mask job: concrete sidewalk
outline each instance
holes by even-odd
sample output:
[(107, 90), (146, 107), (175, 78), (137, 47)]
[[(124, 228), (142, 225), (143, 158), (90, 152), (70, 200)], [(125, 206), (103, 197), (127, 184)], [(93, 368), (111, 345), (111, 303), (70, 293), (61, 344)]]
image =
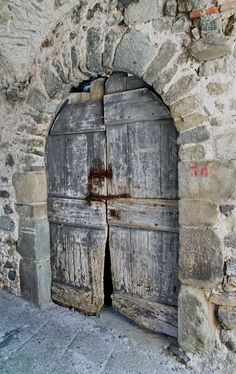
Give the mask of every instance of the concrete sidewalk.
[(58, 306), (53, 303), (43, 309), (39, 308), (3, 291), (0, 291), (0, 374), (49, 374), (53, 373), (64, 374), (141, 374), (206, 373), (236, 373), (236, 362), (229, 353), (218, 357), (219, 352), (214, 355), (201, 357), (189, 355), (188, 367), (180, 363), (164, 349), (174, 340), (166, 337), (152, 334), (139, 328), (111, 310), (106, 310), (96, 317), (87, 317), (80, 314)]

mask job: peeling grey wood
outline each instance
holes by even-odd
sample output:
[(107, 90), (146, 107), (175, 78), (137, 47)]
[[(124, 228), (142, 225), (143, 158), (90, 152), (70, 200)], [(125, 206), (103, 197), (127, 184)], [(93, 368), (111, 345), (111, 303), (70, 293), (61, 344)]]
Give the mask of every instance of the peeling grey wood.
[(82, 133), (94, 131), (100, 131), (104, 130), (103, 111), (103, 105), (101, 100), (96, 101), (92, 101), (80, 103), (66, 105), (65, 107), (55, 121), (50, 132), (50, 135), (64, 134), (73, 133)]
[(170, 118), (170, 113), (168, 109), (156, 95), (151, 91), (147, 88), (140, 88), (142, 89), (133, 90), (125, 92), (119, 93), (109, 94), (104, 96), (104, 102), (105, 108), (104, 117), (104, 121), (106, 125), (112, 125), (117, 124), (130, 123), (140, 121), (152, 121), (157, 119), (161, 119)]
[(109, 233), (109, 242), (111, 258), (111, 264), (114, 293), (123, 291), (134, 296), (144, 298), (151, 301), (176, 306), (179, 288), (178, 273), (178, 233), (149, 230), (110, 226)]
[(112, 298), (113, 303), (113, 307), (128, 318), (132, 320), (138, 324), (138, 325), (146, 327), (154, 332), (166, 334), (170, 336), (177, 337), (177, 308), (158, 303), (151, 302), (145, 299), (139, 298), (123, 293), (115, 293)]
[(146, 87), (145, 86), (145, 84), (143, 80), (137, 77), (133, 76), (128, 77), (128, 76), (124, 74), (123, 76), (117, 76), (114, 74), (107, 80), (105, 85), (106, 93), (106, 94), (119, 93), (117, 92), (128, 91)]
[(75, 227), (50, 223), (51, 249), (52, 277), (52, 299), (61, 304), (67, 306), (72, 306), (87, 314), (93, 314), (97, 312), (101, 309), (104, 300), (103, 281), (104, 258), (105, 254), (105, 246), (107, 234), (106, 230), (95, 230), (88, 228)]
[(106, 206), (104, 202), (97, 201), (93, 201), (89, 203), (85, 200), (54, 198), (49, 197), (48, 202), (48, 218), (50, 222), (55, 223), (62, 224), (66, 225), (67, 224), (75, 226), (97, 228), (106, 228), (107, 224), (106, 217)]
[(172, 200), (138, 199), (116, 199), (114, 200), (108, 200), (107, 204), (108, 214), (108, 224), (114, 226), (118, 226), (138, 228), (171, 232), (179, 232), (178, 215), (178, 206), (177, 201)]

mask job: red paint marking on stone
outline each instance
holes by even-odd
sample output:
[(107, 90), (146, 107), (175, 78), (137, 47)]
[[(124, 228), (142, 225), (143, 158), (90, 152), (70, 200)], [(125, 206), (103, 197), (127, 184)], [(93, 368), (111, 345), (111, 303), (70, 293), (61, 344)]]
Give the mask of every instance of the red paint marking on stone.
[(197, 177), (198, 173), (198, 166), (195, 162), (195, 164), (192, 164), (190, 167), (190, 172), (191, 176), (196, 177)]
[(202, 167), (200, 173), (201, 176), (204, 177), (208, 177), (209, 173), (208, 168), (206, 167)]

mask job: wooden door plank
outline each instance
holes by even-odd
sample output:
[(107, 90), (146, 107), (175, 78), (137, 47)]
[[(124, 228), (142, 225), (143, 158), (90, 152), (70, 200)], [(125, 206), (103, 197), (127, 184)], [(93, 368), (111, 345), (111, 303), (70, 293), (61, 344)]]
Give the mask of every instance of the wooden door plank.
[(144, 81), (142, 79), (135, 76), (130, 76), (128, 77), (125, 73), (123, 76), (119, 75), (118, 76), (114, 75), (107, 79), (105, 87), (106, 94), (118, 93), (119, 92), (128, 91), (143, 88), (146, 86)]
[(104, 131), (103, 110), (103, 103), (101, 99), (97, 101), (87, 101), (83, 103), (69, 104), (65, 106), (56, 119), (53, 125), (51, 130), (50, 135), (66, 134), (73, 133), (81, 133), (99, 131)]
[(147, 88), (140, 89), (124, 92), (111, 94), (104, 96), (104, 121), (106, 125), (110, 125), (128, 123), (136, 122), (141, 121), (152, 121), (157, 119), (161, 119), (170, 118), (170, 113), (168, 109), (161, 101), (156, 95)]
[(84, 313), (89, 314), (94, 314), (101, 309), (104, 300), (103, 281), (103, 273), (105, 250), (105, 246), (107, 234), (107, 230), (93, 230), (89, 228), (81, 228), (69, 226), (62, 226), (50, 223), (51, 240), (52, 264), (52, 299), (61, 304), (67, 306), (72, 306)]
[(121, 226), (126, 227), (141, 228), (149, 230), (155, 230), (171, 232), (179, 232), (178, 215), (178, 205), (177, 201), (169, 200), (145, 199), (115, 199), (107, 201), (108, 217), (108, 224), (114, 226)]
[(121, 313), (132, 320), (140, 326), (144, 326), (154, 332), (166, 334), (170, 336), (177, 337), (177, 325), (178, 315), (177, 308), (154, 302), (144, 299), (135, 297), (131, 295), (124, 293), (114, 293), (112, 299), (113, 307)]
[(176, 271), (178, 267), (178, 233), (168, 232), (161, 232), (150, 230), (146, 230), (111, 226), (109, 232), (109, 239), (111, 258), (111, 264), (114, 293), (123, 292), (155, 302), (176, 306), (179, 287), (179, 283)]
[(64, 164), (65, 156), (65, 136), (53, 137), (49, 136), (47, 139), (47, 146), (46, 144), (47, 152), (47, 167), (48, 187), (48, 191), (49, 195), (65, 195), (65, 172), (62, 166)]
[(49, 197), (48, 202), (48, 218), (50, 222), (54, 223), (70, 225), (83, 227), (100, 228), (106, 228), (107, 224), (106, 219), (106, 206), (104, 202), (98, 201), (91, 201), (89, 204), (86, 200), (55, 198)]

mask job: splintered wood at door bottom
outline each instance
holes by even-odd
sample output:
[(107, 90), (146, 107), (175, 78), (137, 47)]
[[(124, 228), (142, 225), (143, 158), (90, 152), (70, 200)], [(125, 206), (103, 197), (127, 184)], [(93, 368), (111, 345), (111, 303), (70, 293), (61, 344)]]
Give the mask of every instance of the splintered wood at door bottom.
[(139, 298), (134, 297), (130, 295), (121, 293), (115, 293), (112, 297), (112, 302), (113, 308), (128, 318), (132, 320), (139, 325), (148, 328), (154, 332), (166, 334), (170, 336), (177, 337), (177, 309), (178, 308), (158, 303), (155, 303), (145, 299)]
[(85, 292), (78, 290), (68, 285), (64, 285), (56, 283), (53, 283), (51, 288), (52, 292), (52, 300), (57, 303), (63, 306), (68, 307), (73, 307), (83, 313), (89, 315), (95, 315), (102, 307), (104, 303), (104, 299), (103, 295), (100, 299), (91, 300), (91, 291)]

